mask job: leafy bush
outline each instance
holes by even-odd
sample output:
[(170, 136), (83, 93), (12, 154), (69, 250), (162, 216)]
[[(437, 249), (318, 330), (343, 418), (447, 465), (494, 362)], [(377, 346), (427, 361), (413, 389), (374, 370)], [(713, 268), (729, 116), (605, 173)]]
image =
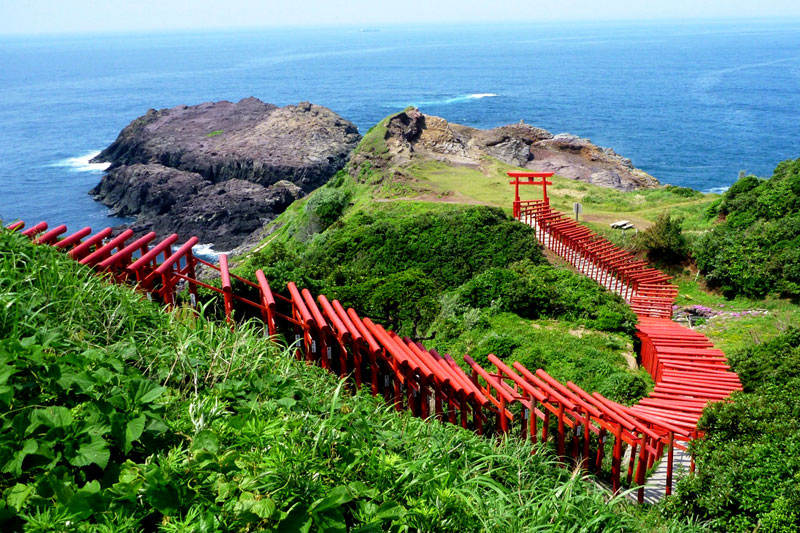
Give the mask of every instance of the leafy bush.
[(701, 192), (687, 187), (685, 187), (671, 185), (667, 185), (663, 187), (667, 191), (677, 196), (687, 198), (703, 196)]
[(705, 209), (704, 216), (706, 220), (716, 219), (720, 215), (720, 211), (723, 203), (723, 198), (718, 198), (709, 204)]
[(696, 242), (693, 251), (697, 264), (711, 285), (718, 287), (728, 296), (739, 294), (756, 297), (774, 293), (796, 298), (800, 295), (800, 213), (800, 159), (781, 162), (776, 168), (771, 179), (763, 180), (750, 176), (742, 177), (726, 192), (716, 211), (726, 219)]
[(250, 272), (262, 267), (276, 289), (282, 290), (286, 282), (295, 281), (355, 308), (385, 322), (390, 327), (409, 334), (426, 329), (438, 312), (438, 300), (443, 292), (454, 289), (486, 270), (526, 259), (535, 265), (544, 262), (544, 258), (530, 228), (512, 221), (501, 209), (475, 206), (418, 210), (410, 209), (407, 213), (378, 210), (361, 210), (353, 212), (296, 250), (285, 244), (277, 243), (250, 255), (246, 269)]
[(662, 262), (670, 264), (675, 264), (686, 258), (687, 246), (685, 238), (682, 234), (682, 219), (672, 217), (670, 213), (664, 213), (660, 214), (652, 226), (636, 234), (633, 240), (634, 248), (646, 252), (649, 260), (653, 262)]
[(757, 220), (747, 228), (738, 228), (727, 224), (716, 228), (701, 239), (694, 248), (698, 266), (704, 273), (709, 284), (721, 289), (726, 296), (743, 295), (758, 298), (773, 292), (796, 297), (800, 294), (800, 213), (775, 221)]
[(530, 308), (537, 309), (542, 308), (537, 303), (549, 297), (556, 297), (552, 289), (543, 291), (545, 295), (539, 294), (524, 275), (507, 268), (493, 268), (480, 273), (457, 289), (456, 293), (461, 303), (476, 308), (483, 308), (494, 307), (522, 314)]
[(538, 317), (558, 318), (567, 321), (575, 322), (604, 331), (632, 334), (637, 320), (635, 315), (619, 296), (606, 290), (590, 279), (579, 274), (545, 265), (533, 265), (525, 260), (511, 266), (514, 270), (523, 274), (528, 283), (528, 292), (532, 297), (532, 305), (528, 312), (519, 314), (533, 318)]
[(730, 402), (719, 402), (706, 409), (699, 428), (708, 432), (706, 438), (695, 442), (693, 450), (697, 464), (697, 473), (679, 483), (678, 497), (671, 507), (675, 512), (698, 515), (704, 519), (712, 519), (719, 531), (749, 531), (758, 527), (758, 531), (800, 531), (800, 445), (800, 329), (793, 329), (767, 343), (732, 353), (730, 358), (733, 369), (739, 373), (745, 390), (733, 394)]
[(454, 291), (455, 302), (463, 309), (476, 308), (491, 308), (498, 311), (509, 311), (526, 318), (559, 318), (563, 320), (581, 323), (604, 331), (632, 333), (636, 317), (619, 297), (607, 291), (586, 277), (564, 270), (560, 270), (548, 265), (539, 265), (526, 261), (513, 263), (510, 268), (494, 268), (484, 271)]
[(323, 187), (318, 189), (317, 193), (311, 196), (305, 206), (306, 212), (318, 223), (316, 231), (321, 231), (328, 227), (338, 220), (344, 211), (348, 204), (350, 199), (350, 192), (344, 189), (331, 187)]
[(475, 360), (483, 366), (488, 366), (488, 354), (494, 354), (499, 358), (504, 360), (510, 358), (512, 354), (522, 343), (521, 339), (507, 333), (503, 333), (489, 332), (475, 349), (474, 356)]
[(361, 313), (388, 324), (394, 324), (399, 333), (418, 336), (420, 325), (429, 323), (439, 312), (439, 303), (435, 297), (436, 289), (434, 282), (419, 269), (412, 268), (379, 278), (372, 278), (363, 282), (334, 288), (332, 293), (345, 302), (356, 301), (360, 304), (358, 308)]

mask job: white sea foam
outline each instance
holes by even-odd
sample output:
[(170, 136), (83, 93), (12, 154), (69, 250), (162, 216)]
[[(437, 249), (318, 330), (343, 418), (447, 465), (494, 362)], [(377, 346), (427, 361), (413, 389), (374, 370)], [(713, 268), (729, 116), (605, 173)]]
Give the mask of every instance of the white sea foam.
[(90, 160), (98, 155), (101, 151), (92, 151), (76, 157), (67, 158), (51, 164), (52, 167), (64, 167), (75, 172), (101, 172), (106, 170), (110, 165), (110, 163), (91, 163)]
[(477, 100), (499, 96), (495, 93), (471, 93), (473, 94), (462, 95), (445, 98), (437, 100), (423, 101), (407, 104), (391, 106), (394, 107), (405, 107), (409, 105), (417, 107), (440, 105), (445, 105), (468, 102), (473, 100)]
[(710, 188), (702, 192), (709, 193), (718, 194), (722, 194), (727, 191), (730, 187), (728, 186), (723, 186), (719, 187), (716, 187)]
[(198, 244), (192, 247), (193, 254), (199, 257), (208, 261), (214, 262), (218, 261), (219, 255), (225, 253), (230, 253), (226, 251), (217, 251), (213, 249), (211, 244)]

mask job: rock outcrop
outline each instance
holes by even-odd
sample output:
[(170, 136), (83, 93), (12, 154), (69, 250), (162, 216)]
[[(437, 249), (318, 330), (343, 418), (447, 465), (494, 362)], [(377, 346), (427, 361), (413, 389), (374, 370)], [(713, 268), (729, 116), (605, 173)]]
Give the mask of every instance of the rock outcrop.
[(135, 231), (153, 230), (161, 234), (177, 232), (183, 237), (194, 235), (218, 249), (230, 249), (241, 243), (248, 235), (279, 214), (293, 201), (323, 184), (346, 164), (360, 137), (354, 125), (326, 108), (306, 103), (280, 108), (251, 97), (235, 103), (225, 101), (149, 111), (124, 128), (116, 140), (92, 161), (112, 163), (100, 184), (89, 193), (110, 208), (115, 215), (136, 217)]
[(361, 153), (354, 157), (352, 167), (358, 168), (362, 160), (370, 160), (371, 165), (403, 164), (413, 157), (431, 158), (454, 164), (480, 166), (482, 157), (491, 156), (507, 164), (537, 171), (552, 171), (561, 176), (585, 182), (614, 188), (626, 191), (659, 186), (657, 179), (634, 166), (630, 160), (617, 154), (611, 149), (596, 146), (589, 140), (566, 134), (554, 135), (545, 130), (522, 123), (503, 126), (487, 130), (481, 130), (448, 122), (442, 118), (423, 114), (416, 109), (409, 109), (391, 117), (386, 124), (385, 143), (391, 157), (376, 160), (368, 153)]

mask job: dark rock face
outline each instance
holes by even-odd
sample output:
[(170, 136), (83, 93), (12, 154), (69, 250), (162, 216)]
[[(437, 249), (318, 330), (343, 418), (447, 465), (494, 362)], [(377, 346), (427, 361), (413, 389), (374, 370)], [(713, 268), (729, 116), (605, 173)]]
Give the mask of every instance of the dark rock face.
[(537, 171), (551, 171), (568, 178), (626, 191), (642, 188), (656, 187), (660, 184), (656, 179), (633, 165), (630, 159), (622, 157), (612, 149), (599, 147), (593, 144), (589, 140), (566, 134), (559, 134), (531, 145), (532, 160), (524, 166)]
[(251, 97), (235, 103), (225, 101), (149, 111), (129, 124), (112, 144), (93, 160), (112, 163), (100, 184), (89, 192), (119, 215), (138, 217), (134, 228), (167, 233), (178, 232), (183, 239), (193, 234), (216, 248), (231, 248), (241, 243), (247, 235), (278, 215), (293, 201), (323, 184), (344, 166), (360, 138), (355, 126), (328, 109), (307, 103), (280, 108)]
[(197, 235), (203, 243), (212, 243), (216, 248), (227, 250), (237, 246), (245, 237), (282, 212), (295, 200), (303, 196), (303, 190), (293, 183), (283, 180), (268, 187), (236, 178), (217, 184), (205, 179), (200, 174), (172, 169), (159, 164), (133, 164), (119, 167), (108, 174), (92, 192), (111, 208), (113, 214), (121, 216), (137, 216), (137, 221), (131, 227), (138, 233), (153, 231), (163, 236), (175, 232), (184, 237)]
[(200, 189), (210, 186), (210, 182), (197, 173), (177, 170), (156, 163), (119, 166), (103, 178), (99, 185), (92, 190), (91, 194), (111, 208), (114, 216), (135, 216), (140, 215), (144, 217), (157, 216), (167, 214), (176, 204), (191, 196), (196, 195)]
[[(635, 168), (630, 160), (617, 154), (612, 149), (595, 146), (591, 141), (567, 134), (553, 135), (545, 130), (522, 123), (503, 126), (487, 130), (480, 130), (449, 122), (439, 117), (425, 115), (416, 109), (411, 109), (395, 115), (388, 121), (385, 141), (394, 163), (400, 165), (414, 157), (432, 158), (454, 164), (480, 166), (482, 157), (488, 155), (510, 165), (538, 171), (551, 171), (568, 178), (627, 191), (642, 188), (655, 187), (659, 185), (656, 179), (640, 169)], [(369, 161), (374, 166), (388, 165), (386, 161)], [(361, 161), (354, 160), (352, 166), (357, 167)]]

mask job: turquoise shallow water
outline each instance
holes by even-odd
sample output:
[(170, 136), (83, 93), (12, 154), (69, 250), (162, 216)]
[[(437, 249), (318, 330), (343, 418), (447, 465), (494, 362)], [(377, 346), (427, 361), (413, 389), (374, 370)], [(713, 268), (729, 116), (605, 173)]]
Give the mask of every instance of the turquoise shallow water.
[(0, 37), (0, 217), (95, 225), (117, 223), (85, 193), (100, 180), (100, 170), (87, 165), (88, 156), (110, 143), (128, 122), (152, 108), (252, 96), (280, 105), (308, 100), (331, 108), (356, 123), (362, 133), (387, 114), (409, 105), (460, 123), (485, 128), (523, 120), (554, 132), (571, 132), (618, 151), (663, 182), (717, 191), (733, 182), (741, 170), (767, 176), (782, 159), (800, 157), (800, 21), (729, 22), (435, 27), (389, 27), (373, 33), (346, 28), (109, 36)]

